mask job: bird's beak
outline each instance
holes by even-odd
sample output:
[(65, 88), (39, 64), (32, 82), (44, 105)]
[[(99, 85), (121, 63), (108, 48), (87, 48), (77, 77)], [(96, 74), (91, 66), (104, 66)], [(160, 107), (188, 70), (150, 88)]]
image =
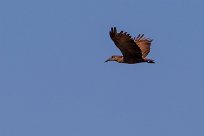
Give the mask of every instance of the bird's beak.
[(107, 59), (104, 63), (112, 60), (111, 59), (110, 57), (109, 59)]
[(107, 59), (104, 63), (109, 61), (109, 59)]

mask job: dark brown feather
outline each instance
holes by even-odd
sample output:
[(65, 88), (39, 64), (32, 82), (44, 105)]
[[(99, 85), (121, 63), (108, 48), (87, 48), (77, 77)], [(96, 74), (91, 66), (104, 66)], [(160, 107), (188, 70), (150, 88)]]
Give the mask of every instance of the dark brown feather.
[(141, 60), (142, 58), (142, 54), (141, 50), (137, 44), (135, 43), (134, 39), (132, 39), (130, 35), (125, 32), (121, 31), (120, 33), (117, 33), (116, 27), (112, 27), (110, 32), (110, 36), (113, 41), (114, 41), (115, 45), (119, 48), (123, 55), (124, 59), (125, 62), (130, 61), (128, 62), (132, 61)]

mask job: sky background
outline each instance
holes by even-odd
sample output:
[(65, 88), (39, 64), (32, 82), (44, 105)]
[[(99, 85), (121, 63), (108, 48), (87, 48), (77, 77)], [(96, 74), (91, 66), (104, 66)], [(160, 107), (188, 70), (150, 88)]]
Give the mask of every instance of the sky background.
[[(204, 0), (198, 0), (77, 0), (0, 0), (0, 136), (7, 136), (204, 136), (204, 59), (203, 55), (204, 49)], [(131, 65), (112, 62), (104, 63), (104, 61), (112, 55), (117, 55), (121, 54), (109, 37), (109, 31), (112, 26), (116, 26), (120, 30), (128, 31), (133, 37), (142, 32), (147, 37), (154, 39), (149, 57), (155, 60), (157, 64), (139, 64)]]

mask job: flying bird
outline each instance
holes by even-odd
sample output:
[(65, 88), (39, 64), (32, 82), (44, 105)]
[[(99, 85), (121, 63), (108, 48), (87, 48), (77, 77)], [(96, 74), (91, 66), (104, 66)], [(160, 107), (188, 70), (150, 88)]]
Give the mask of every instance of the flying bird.
[(123, 63), (132, 64), (145, 62), (150, 63), (155, 63), (154, 60), (146, 58), (146, 57), (150, 51), (150, 47), (151, 45), (152, 39), (146, 38), (145, 39), (144, 34), (140, 34), (136, 37), (132, 38), (127, 32), (120, 31), (118, 34), (116, 27), (112, 27), (109, 33), (110, 37), (121, 52), (123, 56), (115, 55), (112, 56), (104, 62), (113, 61), (115, 61), (119, 63)]

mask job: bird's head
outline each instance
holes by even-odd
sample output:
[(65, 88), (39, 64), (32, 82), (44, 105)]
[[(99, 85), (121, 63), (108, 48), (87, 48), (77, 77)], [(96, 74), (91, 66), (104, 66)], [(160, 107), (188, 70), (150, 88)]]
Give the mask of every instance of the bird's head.
[(105, 61), (105, 62), (112, 61), (116, 61), (120, 63), (124, 62), (123, 61), (123, 56), (120, 56), (114, 55), (112, 56)]

